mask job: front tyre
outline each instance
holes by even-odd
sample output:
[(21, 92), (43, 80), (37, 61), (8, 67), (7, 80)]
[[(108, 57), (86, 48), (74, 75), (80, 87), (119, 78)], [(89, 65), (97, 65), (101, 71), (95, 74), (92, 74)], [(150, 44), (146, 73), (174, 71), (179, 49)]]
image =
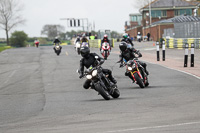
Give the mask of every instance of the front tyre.
[(140, 77), (139, 77), (138, 73), (134, 73), (134, 76), (137, 82), (137, 84), (141, 87), (139, 88), (144, 88), (145, 87), (144, 83)]
[(56, 53), (58, 57), (59, 56), (61, 51), (57, 51)]
[(107, 60), (108, 53), (106, 52), (108, 51), (105, 51), (105, 55), (104, 59)]
[(98, 91), (101, 96), (106, 100), (110, 100), (110, 96), (109, 95), (103, 88), (100, 84), (96, 84), (95, 87), (96, 91)]
[(78, 55), (80, 55), (80, 48), (77, 48)]

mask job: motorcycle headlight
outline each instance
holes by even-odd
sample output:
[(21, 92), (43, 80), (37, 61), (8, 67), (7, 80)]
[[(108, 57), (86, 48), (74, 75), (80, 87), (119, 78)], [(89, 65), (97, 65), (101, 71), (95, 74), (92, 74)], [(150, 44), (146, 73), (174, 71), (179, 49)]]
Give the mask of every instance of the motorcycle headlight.
[(95, 70), (92, 72), (92, 76), (96, 76), (97, 74), (97, 70)]
[(87, 75), (86, 78), (88, 79), (92, 79), (92, 75)]
[(131, 71), (132, 69), (132, 67), (128, 67), (128, 70)]

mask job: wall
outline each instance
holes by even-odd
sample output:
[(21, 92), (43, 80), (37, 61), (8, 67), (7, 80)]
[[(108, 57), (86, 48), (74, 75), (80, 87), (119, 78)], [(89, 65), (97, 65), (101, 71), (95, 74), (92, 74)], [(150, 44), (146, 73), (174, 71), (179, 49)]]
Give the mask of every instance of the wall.
[(161, 24), (163, 25), (159, 25), (153, 26), (149, 28), (144, 28), (143, 31), (143, 36), (146, 36), (148, 32), (149, 33), (151, 34), (150, 38), (154, 41), (159, 41), (160, 37), (161, 39), (164, 32), (164, 29), (173, 28), (174, 28), (174, 25), (172, 24)]

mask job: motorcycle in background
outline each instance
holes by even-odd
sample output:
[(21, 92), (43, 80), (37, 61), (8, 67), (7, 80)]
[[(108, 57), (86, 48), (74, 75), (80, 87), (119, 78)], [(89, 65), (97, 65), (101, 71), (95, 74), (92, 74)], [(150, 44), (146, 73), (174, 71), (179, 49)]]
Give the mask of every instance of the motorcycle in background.
[(38, 49), (39, 45), (39, 41), (37, 39), (35, 42), (35, 45)]
[(111, 51), (111, 47), (110, 47), (109, 43), (105, 42), (103, 44), (102, 42), (102, 46), (100, 50), (100, 51), (105, 60), (107, 60), (108, 56), (109, 56)]
[(80, 50), (81, 46), (80, 42), (76, 42), (75, 47), (76, 50), (79, 55), (80, 55)]
[(56, 54), (59, 56), (61, 52), (62, 47), (58, 44), (55, 44), (55, 47), (52, 49), (54, 49)]

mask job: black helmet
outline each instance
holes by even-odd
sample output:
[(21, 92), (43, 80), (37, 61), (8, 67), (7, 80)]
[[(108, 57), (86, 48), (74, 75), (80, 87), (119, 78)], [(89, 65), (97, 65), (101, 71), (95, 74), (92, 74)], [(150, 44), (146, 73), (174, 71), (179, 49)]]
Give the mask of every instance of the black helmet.
[(119, 47), (121, 51), (125, 51), (127, 49), (127, 45), (126, 42), (121, 42), (119, 45)]
[(87, 47), (82, 47), (80, 50), (81, 56), (85, 58), (87, 58), (90, 53), (90, 49)]

